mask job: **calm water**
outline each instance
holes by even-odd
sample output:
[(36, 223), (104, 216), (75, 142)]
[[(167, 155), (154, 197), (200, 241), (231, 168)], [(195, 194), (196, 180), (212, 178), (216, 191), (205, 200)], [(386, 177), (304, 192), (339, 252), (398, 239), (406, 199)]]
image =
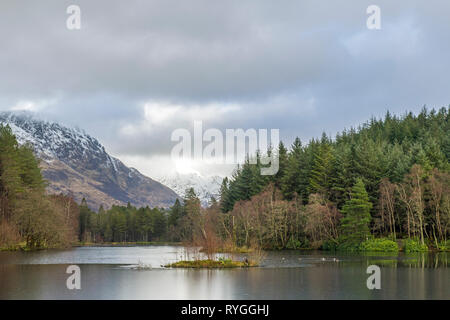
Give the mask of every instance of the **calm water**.
[[(448, 266), (449, 253), (404, 255), (372, 255), (340, 254), (312, 251), (290, 251), (268, 252), (261, 267), (245, 269), (211, 270), (167, 269), (160, 266), (187, 256), (182, 247), (168, 246), (136, 246), (134, 247), (86, 247), (63, 250), (52, 250), (32, 252), (0, 252), (0, 299), (450, 299), (450, 274)], [(81, 269), (81, 290), (70, 290), (66, 289), (67, 265), (77, 264)], [(367, 266), (375, 264), (381, 267), (381, 290), (368, 290), (366, 286), (367, 274)], [(153, 266), (151, 269), (140, 269), (135, 267), (139, 263)], [(233, 257), (241, 260), (242, 255)]]

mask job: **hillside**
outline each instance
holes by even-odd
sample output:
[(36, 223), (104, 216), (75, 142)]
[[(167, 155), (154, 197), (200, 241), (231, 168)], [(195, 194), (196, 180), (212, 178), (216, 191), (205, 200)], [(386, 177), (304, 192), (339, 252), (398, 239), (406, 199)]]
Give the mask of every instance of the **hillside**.
[(114, 204), (125, 205), (129, 202), (136, 207), (148, 206), (153, 207), (170, 207), (178, 196), (173, 190), (154, 180), (141, 174), (138, 170), (126, 166), (119, 160), (109, 155), (99, 141), (79, 129), (72, 129), (59, 124), (39, 120), (27, 113), (8, 113), (0, 113), (0, 123), (9, 125), (20, 144), (30, 143), (35, 151), (36, 156), (40, 158), (43, 176), (49, 181), (47, 192), (53, 194), (63, 193), (72, 195), (78, 203), (85, 197), (90, 208), (96, 210), (102, 205), (107, 208)]

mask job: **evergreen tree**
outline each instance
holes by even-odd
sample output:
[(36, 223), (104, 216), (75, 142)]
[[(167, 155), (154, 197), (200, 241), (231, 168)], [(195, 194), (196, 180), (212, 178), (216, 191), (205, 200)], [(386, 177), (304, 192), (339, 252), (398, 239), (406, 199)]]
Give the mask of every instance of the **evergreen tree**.
[(230, 210), (229, 201), (229, 182), (227, 177), (225, 177), (222, 181), (222, 183), (220, 189), (220, 208), (222, 212), (227, 212)]
[(323, 195), (327, 197), (329, 196), (332, 179), (333, 165), (334, 158), (331, 145), (329, 141), (325, 135), (323, 135), (322, 140), (320, 144), (313, 154), (313, 161), (310, 175), (309, 184), (309, 193), (318, 193)]
[(286, 147), (284, 146), (283, 142), (280, 141), (277, 152), (278, 152), (279, 168), (278, 172), (274, 175), (274, 180), (275, 186), (279, 189), (281, 189), (282, 183), (282, 178), (285, 176), (287, 168), (288, 162), (288, 151)]
[(291, 147), (291, 151), (288, 156), (286, 169), (285, 174), (280, 181), (282, 182), (281, 187), (283, 194), (287, 199), (292, 199), (295, 193), (301, 196), (305, 196), (306, 192), (307, 182), (307, 173), (308, 167), (307, 163), (306, 154), (303, 149), (302, 144), (299, 138), (297, 137)]
[(173, 206), (171, 207), (169, 216), (168, 223), (170, 225), (176, 226), (178, 223), (183, 214), (183, 208), (178, 198), (177, 198)]
[(86, 239), (86, 233), (90, 228), (89, 223), (91, 211), (88, 207), (86, 199), (85, 200), (84, 196), (79, 207), (80, 212), (79, 217), (79, 238), (83, 241), (91, 240), (90, 239)]
[(358, 178), (352, 189), (351, 198), (344, 204), (342, 211), (344, 215), (341, 227), (344, 239), (345, 242), (358, 243), (367, 240), (368, 236), (370, 235), (369, 226), (371, 220), (370, 211), (372, 207), (372, 203), (370, 201), (362, 179)]
[(247, 157), (246, 161), (242, 167), (242, 170), (240, 174), (237, 178), (235, 182), (236, 184), (235, 196), (236, 196), (238, 200), (248, 200), (253, 194), (252, 185), (254, 172), (253, 172), (248, 158)]
[(154, 208), (151, 212), (153, 224), (153, 231), (150, 240), (154, 241), (160, 239), (166, 234), (167, 230), (167, 221), (165, 216), (162, 211), (156, 208)]
[(338, 142), (336, 149), (336, 155), (334, 159), (332, 179), (332, 183), (331, 187), (332, 191), (331, 200), (335, 202), (340, 209), (344, 205), (345, 201), (349, 199), (351, 191), (356, 179), (355, 166), (354, 162), (355, 160), (355, 150), (354, 145), (351, 145), (343, 143), (341, 144)]

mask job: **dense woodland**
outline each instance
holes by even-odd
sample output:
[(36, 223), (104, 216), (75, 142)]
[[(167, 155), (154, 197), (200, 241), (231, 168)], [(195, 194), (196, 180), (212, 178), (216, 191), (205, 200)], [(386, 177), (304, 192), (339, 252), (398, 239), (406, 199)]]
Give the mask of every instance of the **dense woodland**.
[(431, 247), (448, 251), (448, 239), (450, 228), (450, 177), (449, 172), (450, 143), (449, 108), (443, 108), (438, 111), (424, 109), (417, 117), (411, 113), (398, 117), (387, 113), (382, 120), (373, 119), (358, 128), (344, 131), (333, 139), (323, 134), (321, 139), (314, 139), (305, 145), (297, 138), (288, 150), (282, 142), (273, 152), (278, 152), (280, 169), (275, 176), (260, 176), (260, 155), (256, 155), (256, 165), (248, 161), (236, 169), (230, 180), (223, 180), (219, 202), (214, 201), (209, 209), (201, 209), (191, 189), (181, 210), (178, 205), (172, 209), (171, 220), (177, 222), (168, 226), (173, 229), (170, 234), (180, 240), (187, 239), (204, 246), (213, 245), (239, 247), (254, 246), (271, 249), (298, 248), (311, 248), (359, 250), (396, 250), (399, 242), (408, 251), (421, 251)]
[(100, 206), (98, 213), (91, 211), (84, 200), (83, 200), (80, 206), (80, 218), (79, 239), (83, 242), (148, 242), (165, 240), (167, 236), (168, 211), (162, 209), (145, 207), (146, 208), (137, 208), (129, 204), (126, 206), (117, 206), (113, 205), (112, 208), (106, 211)]
[(280, 161), (280, 170), (276, 176), (259, 176), (259, 164), (252, 165), (248, 162), (236, 170), (230, 181), (223, 180), (220, 205), (222, 212), (234, 219), (234, 228), (240, 236), (236, 238), (237, 244), (248, 244), (249, 239), (256, 238), (264, 247), (277, 248), (286, 248), (331, 246), (352, 247), (372, 237), (385, 237), (395, 241), (399, 238), (415, 239), (422, 245), (444, 245), (448, 239), (450, 224), (450, 209), (449, 196), (450, 178), (449, 174), (450, 140), (449, 109), (443, 108), (438, 111), (427, 112), (426, 108), (417, 116), (409, 113), (400, 118), (387, 113), (382, 120), (373, 119), (359, 128), (344, 131), (332, 139), (323, 134), (321, 139), (313, 139), (306, 146), (297, 138), (288, 150), (281, 142), (277, 150)]
[(289, 249), (309, 248), (395, 251), (404, 246), (407, 251), (421, 251), (429, 248), (449, 250), (450, 214), (450, 143), (449, 108), (428, 112), (425, 108), (418, 116), (411, 113), (398, 117), (387, 113), (383, 119), (373, 119), (358, 128), (344, 131), (333, 138), (323, 135), (304, 144), (297, 138), (289, 148), (282, 143), (271, 151), (278, 153), (280, 170), (273, 176), (260, 176), (260, 154), (255, 155), (256, 165), (248, 160), (237, 168), (230, 179), (224, 178), (219, 199), (212, 199), (209, 208), (203, 208), (193, 189), (187, 190), (185, 199), (178, 201), (168, 210), (156, 208), (135, 208), (129, 204), (95, 212), (89, 209), (85, 201), (77, 205), (67, 196), (44, 196), (45, 184), (29, 146), (19, 146), (9, 128), (0, 126), (0, 190), (1, 194), (0, 247), (23, 241), (30, 247), (65, 245), (73, 241), (92, 242), (128, 242), (173, 241), (202, 246), (206, 252), (238, 248)]

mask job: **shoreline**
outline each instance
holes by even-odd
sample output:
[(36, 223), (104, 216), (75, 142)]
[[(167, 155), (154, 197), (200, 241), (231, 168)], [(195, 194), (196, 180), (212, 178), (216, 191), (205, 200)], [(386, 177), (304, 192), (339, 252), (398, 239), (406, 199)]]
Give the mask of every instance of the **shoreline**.
[[(23, 251), (27, 252), (54, 249), (64, 249), (80, 247), (122, 247), (145, 246), (183, 246), (183, 242), (157, 241), (150, 241), (146, 242), (104, 242), (100, 243), (90, 242), (77, 242), (68, 247), (50, 247), (28, 248), (24, 242), (9, 246), (10, 247), (0, 247), (0, 252), (15, 251)], [(281, 249), (268, 249), (264, 251), (307, 251), (314, 250), (326, 252), (353, 253), (383, 253), (387, 254), (403, 252), (404, 253), (416, 253), (439, 252), (450, 252), (450, 250), (441, 250), (432, 246), (427, 246), (427, 250), (421, 251), (415, 251), (407, 252), (403, 246), (399, 246), (397, 250), (393, 251), (387, 250), (346, 250), (314, 248), (305, 248), (289, 249), (285, 248)], [(216, 254), (245, 254), (254, 252), (252, 248), (244, 247), (236, 247), (234, 248), (218, 248)], [(402, 239), (399, 241), (405, 241), (408, 239)], [(200, 253), (204, 250), (200, 249)]]

